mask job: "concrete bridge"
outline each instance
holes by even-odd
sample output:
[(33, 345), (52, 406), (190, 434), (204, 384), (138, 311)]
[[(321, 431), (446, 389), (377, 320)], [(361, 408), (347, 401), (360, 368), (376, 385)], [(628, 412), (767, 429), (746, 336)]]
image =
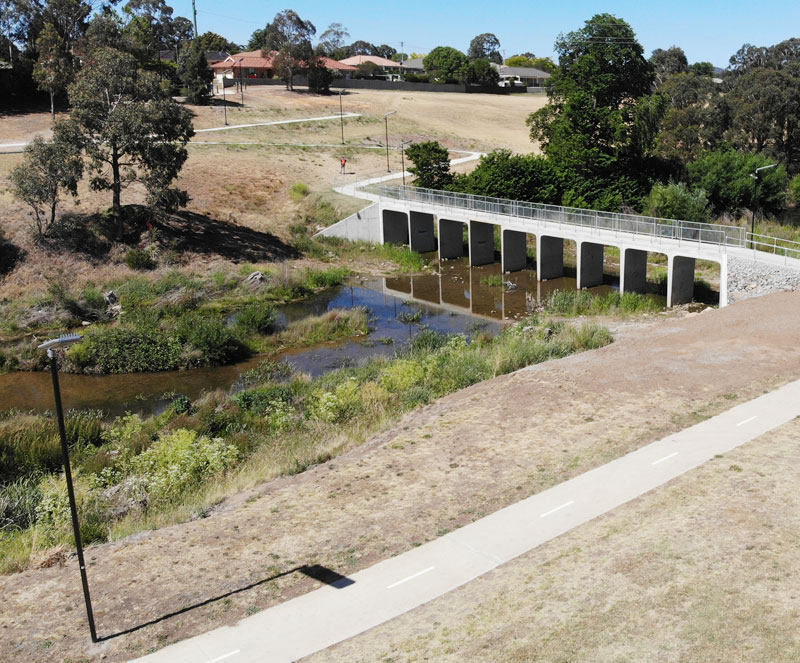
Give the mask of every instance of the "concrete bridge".
[(744, 228), (554, 206), (404, 186), (387, 185), (377, 180), (341, 188), (341, 192), (371, 200), (373, 204), (317, 234), (371, 242), (402, 244), (420, 253), (436, 251), (443, 260), (467, 256), (472, 267), (495, 262), (495, 233), (499, 234), (500, 258), (503, 273), (526, 268), (528, 235), (535, 237), (537, 278), (541, 281), (561, 277), (564, 273), (564, 240), (575, 241), (577, 256), (577, 287), (581, 289), (602, 284), (605, 247), (617, 247), (620, 253), (620, 292), (645, 292), (648, 254), (659, 253), (667, 256), (667, 306), (689, 302), (693, 298), (696, 260), (717, 262), (720, 269), (720, 306), (728, 305), (729, 257), (800, 272), (800, 244), (749, 233)]

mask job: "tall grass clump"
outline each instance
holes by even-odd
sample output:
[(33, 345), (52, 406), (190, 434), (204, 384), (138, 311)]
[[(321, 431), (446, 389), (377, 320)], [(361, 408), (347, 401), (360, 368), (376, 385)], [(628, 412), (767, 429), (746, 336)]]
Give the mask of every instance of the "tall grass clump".
[(638, 293), (624, 293), (614, 292), (601, 296), (594, 295), (585, 290), (563, 291), (558, 290), (552, 293), (544, 300), (543, 307), (546, 312), (553, 315), (567, 316), (625, 314), (652, 313), (662, 310), (662, 305), (652, 298)]

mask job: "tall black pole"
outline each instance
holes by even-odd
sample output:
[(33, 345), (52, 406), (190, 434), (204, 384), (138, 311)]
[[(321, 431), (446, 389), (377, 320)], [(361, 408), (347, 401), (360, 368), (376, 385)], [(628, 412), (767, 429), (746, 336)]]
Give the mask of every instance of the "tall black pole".
[(755, 212), (757, 204), (757, 191), (759, 176), (757, 169), (754, 176), (754, 187), (752, 211), (751, 222), (751, 248), (755, 248), (754, 228), (755, 216)]
[(406, 184), (405, 179), (404, 155), (404, 146), (402, 145), (400, 146), (401, 158), (401, 163), (402, 175), (403, 187)]
[(98, 642), (90, 596), (85, 564), (77, 510), (71, 473), (67, 438), (64, 421), (58, 376), (57, 359), (53, 349), (49, 348), (47, 352), (50, 362), (59, 431), (61, 440), (62, 454), (73, 528), (87, 614), (92, 642)]
[(223, 71), (222, 80), (222, 91), (223, 97), (224, 119), (224, 123), (226, 127), (228, 125), (227, 116), (227, 108), (225, 88), (225, 76)]
[(241, 101), (241, 105), (242, 109), (244, 108), (243, 91), (243, 69), (240, 61), (240, 87)]
[(344, 135), (343, 118), (342, 94), (342, 90), (339, 91), (340, 110), (340, 114), (341, 136), (341, 142), (343, 146), (345, 143)]
[(385, 125), (386, 147), (387, 173), (391, 172), (390, 168), (389, 159), (389, 153), (388, 130), (388, 115), (385, 115), (384, 120), (385, 118)]

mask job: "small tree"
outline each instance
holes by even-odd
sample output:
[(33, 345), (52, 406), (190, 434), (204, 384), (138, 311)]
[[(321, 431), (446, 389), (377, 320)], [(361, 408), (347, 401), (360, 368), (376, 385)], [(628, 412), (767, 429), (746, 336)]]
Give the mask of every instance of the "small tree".
[(499, 73), (491, 64), (488, 59), (477, 59), (468, 63), (462, 73), (464, 83), (468, 85), (477, 85), (488, 88), (497, 87), (499, 80)]
[(209, 87), (213, 78), (213, 73), (208, 66), (204, 51), (196, 39), (189, 49), (185, 51), (180, 61), (179, 74), (180, 79), (186, 90), (186, 101), (191, 104), (202, 105), (208, 105), (210, 101)]
[(414, 163), (414, 167), (409, 167), (409, 171), (417, 176), (416, 185), (424, 188), (437, 189), (443, 189), (452, 182), (453, 176), (450, 170), (450, 166), (448, 150), (435, 141), (429, 141), (420, 143), (415, 143), (408, 146), (405, 151), (406, 156)]
[(26, 147), (22, 163), (11, 171), (12, 191), (17, 198), (32, 207), (36, 234), (38, 238), (43, 237), (55, 220), (57, 207), (63, 190), (69, 191), (73, 196), (77, 196), (77, 185), (83, 173), (83, 162), (79, 151), (75, 146), (75, 137), (69, 135), (71, 125), (61, 122), (55, 126), (53, 141), (46, 142), (38, 136)]
[(443, 82), (450, 80), (455, 80), (459, 78), (460, 73), (469, 61), (466, 55), (454, 48), (446, 46), (440, 46), (433, 49), (423, 60), (423, 65), (426, 71), (436, 78)]
[(146, 186), (148, 205), (168, 212), (187, 202), (186, 192), (169, 187), (187, 158), (185, 145), (194, 133), (189, 110), (173, 101), (162, 89), (154, 75), (139, 70), (134, 56), (108, 48), (97, 50), (69, 89), (69, 97), (72, 108), (70, 122), (74, 145), (84, 148), (90, 160), (89, 168), (93, 175), (90, 186), (95, 190), (111, 190), (113, 195), (113, 214), (117, 229), (117, 239), (122, 236), (121, 190), (129, 184), (140, 180)]
[(318, 94), (330, 94), (330, 85), (334, 77), (333, 73), (325, 66), (324, 61), (314, 55), (313, 57), (309, 58), (307, 71), (309, 91)]
[(708, 222), (710, 215), (710, 205), (705, 191), (701, 189), (693, 189), (682, 183), (675, 183), (671, 182), (667, 184), (655, 183), (645, 203), (645, 213), (651, 216), (669, 219), (675, 219), (696, 222)]
[(49, 93), (51, 109), (51, 117), (55, 119), (54, 104), (54, 98), (57, 93), (63, 92), (68, 81), (71, 71), (71, 61), (63, 40), (56, 29), (51, 23), (46, 23), (35, 43), (39, 56), (34, 66), (33, 75), (40, 89)]
[(373, 62), (369, 61), (365, 61), (358, 65), (357, 78), (373, 78), (382, 73), (381, 67)]

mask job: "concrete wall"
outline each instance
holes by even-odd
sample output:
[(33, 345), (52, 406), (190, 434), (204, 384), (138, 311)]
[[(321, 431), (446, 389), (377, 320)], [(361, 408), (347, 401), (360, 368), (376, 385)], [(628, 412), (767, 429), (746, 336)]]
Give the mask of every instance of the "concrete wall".
[(442, 259), (450, 259), (462, 257), (465, 255), (463, 236), (463, 232), (466, 225), (464, 223), (443, 218), (438, 218), (438, 238), (440, 257)]
[(527, 258), (526, 233), (518, 231), (503, 229), (501, 235), (501, 254), (502, 270), (504, 273), (522, 270), (527, 266)]
[(470, 266), (476, 266), (494, 263), (494, 225), (475, 221), (470, 221), (469, 226), (469, 244)]
[(563, 248), (564, 238), (544, 235), (537, 235), (537, 274), (538, 280), (546, 280), (563, 277), (564, 273)]
[(592, 287), (603, 284), (603, 267), (604, 245), (586, 241), (581, 241), (577, 243), (577, 286), (579, 289)]
[(409, 228), (408, 215), (403, 212), (384, 209), (382, 212), (382, 222), (381, 233), (382, 243), (409, 245)]
[(620, 249), (620, 291), (627, 292), (644, 293), (646, 288), (647, 258), (648, 252), (634, 249)]
[(436, 250), (436, 239), (434, 231), (434, 218), (433, 214), (411, 211), (409, 223), (410, 241), (410, 246), (411, 250), (421, 253), (431, 252)]
[(379, 203), (373, 203), (356, 213), (326, 228), (314, 236), (338, 237), (352, 241), (364, 241), (378, 244), (382, 242), (379, 208)]

